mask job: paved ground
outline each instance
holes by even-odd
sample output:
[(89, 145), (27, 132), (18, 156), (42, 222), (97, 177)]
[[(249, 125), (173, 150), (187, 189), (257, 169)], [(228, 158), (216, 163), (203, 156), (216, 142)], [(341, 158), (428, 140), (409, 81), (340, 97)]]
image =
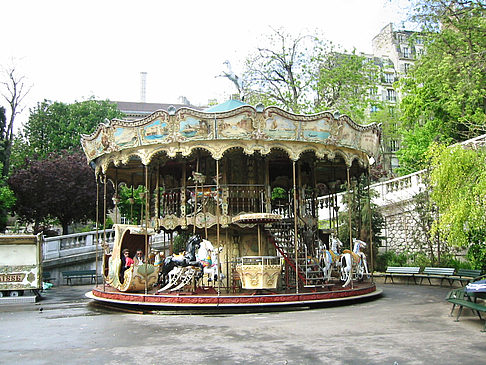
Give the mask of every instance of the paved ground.
[(0, 306), (0, 363), (13, 364), (278, 364), (486, 364), (486, 333), (480, 332), (485, 323), (467, 311), (459, 323), (449, 316), (450, 306), (443, 300), (449, 288), (423, 286), (378, 284), (385, 291), (381, 298), (368, 302), (309, 310), (265, 313), (196, 315), (176, 313), (154, 314), (138, 314), (110, 310), (94, 305), (83, 296), (90, 286), (58, 287), (46, 292), (44, 300), (35, 304), (26, 304), (18, 306)]

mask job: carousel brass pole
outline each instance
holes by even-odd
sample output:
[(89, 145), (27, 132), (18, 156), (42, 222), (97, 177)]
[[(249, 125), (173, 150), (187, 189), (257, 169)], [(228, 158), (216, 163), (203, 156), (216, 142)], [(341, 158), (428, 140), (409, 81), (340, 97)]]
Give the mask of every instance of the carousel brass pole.
[(229, 264), (230, 266), (229, 257), (229, 246), (230, 248), (229, 241), (228, 228), (226, 228), (225, 231), (225, 254), (226, 268), (227, 276), (226, 274), (227, 289), (227, 293), (231, 292), (230, 291), (230, 275), (232, 275), (232, 273), (230, 273), (230, 269)]
[(171, 231), (170, 234), (170, 242), (169, 251), (169, 255), (172, 255), (173, 253), (173, 231)]
[[(348, 210), (348, 214), (349, 220), (348, 218), (349, 226), (349, 237), (350, 251), (352, 251), (352, 224), (351, 209), (352, 203), (351, 199), (352, 199), (351, 195), (350, 174), (350, 169), (351, 168), (347, 167), (347, 183), (349, 202)], [(353, 267), (352, 263), (353, 259), (353, 255), (351, 255), (350, 277), (351, 288), (354, 288), (352, 276), (353, 274)]]
[(297, 219), (297, 201), (296, 178), (296, 163), (297, 162), (293, 161), (293, 196), (294, 204), (293, 202), (294, 218), (294, 235), (295, 257), (295, 268), (296, 274), (295, 272), (296, 288), (296, 293), (299, 293), (299, 279), (298, 274), (299, 270), (298, 263), (298, 239), (297, 234), (298, 234), (297, 230), (298, 226)]
[[(104, 178), (104, 197), (103, 224), (103, 247), (105, 248), (107, 244), (106, 241), (106, 226), (107, 206), (107, 201), (106, 197), (107, 189), (107, 178), (105, 173)], [(104, 284), (104, 291), (105, 289), (105, 282)]]
[(160, 165), (161, 164), (157, 163), (156, 182), (156, 200), (154, 208), (155, 222), (155, 226), (157, 230), (159, 229), (159, 225), (160, 205)]
[(114, 223), (117, 224), (118, 222), (118, 175), (118, 171), (116, 167), (115, 170), (115, 194), (114, 205), (115, 215), (115, 219)]
[(261, 249), (261, 232), (260, 225), (261, 224), (257, 223), (257, 227), (258, 243), (258, 255), (261, 256), (262, 256)]
[[(193, 231), (193, 235), (195, 234), (196, 230), (196, 224), (197, 206), (197, 197), (198, 185), (198, 181), (196, 177), (195, 179), (195, 190), (194, 209), (194, 216)], [(199, 155), (196, 160), (196, 172), (199, 172)]]
[(145, 231), (144, 229), (145, 237), (145, 272), (144, 276), (145, 280), (145, 294), (147, 294), (148, 290), (147, 273), (148, 251), (148, 229), (149, 219), (148, 221), (149, 215), (149, 193), (150, 193), (149, 189), (148, 166), (149, 165), (145, 165), (145, 220)]
[(186, 197), (187, 191), (187, 165), (186, 160), (183, 160), (182, 167), (182, 187), (180, 203), (181, 205), (181, 209), (182, 213), (181, 214), (181, 218), (183, 218), (184, 224), (185, 226), (187, 223), (187, 219), (186, 221), (187, 214), (186, 208), (187, 209), (186, 203), (187, 201), (187, 195)]
[(99, 221), (99, 187), (98, 176), (95, 176), (96, 182), (96, 211), (95, 215), (96, 223), (96, 233), (95, 237), (96, 242), (95, 251), (95, 261), (96, 269), (95, 276), (96, 274), (95, 281), (97, 287), (98, 285), (98, 271), (99, 257), (98, 253), (99, 237), (99, 225), (98, 227)]
[(202, 204), (204, 220), (204, 227), (205, 235), (205, 239), (208, 239), (207, 219), (207, 210), (206, 203), (207, 203), (204, 191), (204, 185), (202, 185)]
[(369, 226), (370, 238), (369, 236), (370, 242), (370, 255), (371, 277), (371, 281), (374, 282), (374, 277), (373, 279), (374, 271), (374, 263), (373, 242), (373, 232), (372, 221), (371, 200), (371, 194), (370, 190), (371, 180), (371, 167), (372, 166), (368, 165), (368, 202)]
[(219, 195), (219, 160), (216, 160), (216, 219), (217, 247), (217, 271), (218, 279), (217, 277), (218, 287), (218, 295), (220, 295), (220, 274), (219, 270), (220, 264), (219, 250), (220, 244), (220, 219), (219, 200), (220, 196)]

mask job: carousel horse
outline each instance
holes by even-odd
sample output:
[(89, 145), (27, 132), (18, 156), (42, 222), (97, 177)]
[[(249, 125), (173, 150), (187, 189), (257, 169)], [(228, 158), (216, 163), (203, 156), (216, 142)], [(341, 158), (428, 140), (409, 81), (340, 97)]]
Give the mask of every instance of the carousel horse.
[(340, 256), (339, 251), (343, 245), (341, 241), (337, 237), (331, 236), (330, 238), (331, 246), (329, 250), (325, 249), (325, 247), (321, 247), (321, 265), (325, 279), (329, 281), (331, 278), (333, 267), (337, 269), (340, 265)]
[(222, 279), (221, 275), (218, 269), (218, 253), (222, 251), (222, 247), (217, 250), (215, 249), (210, 241), (203, 239), (200, 244), (197, 254), (197, 259), (201, 264), (203, 268), (203, 278), (206, 273), (208, 276), (208, 281), (213, 281), (217, 280)]
[[(191, 266), (200, 267), (202, 272), (202, 266), (201, 262), (197, 260), (196, 253), (200, 246), (202, 240), (200, 236), (196, 235), (190, 237), (187, 243), (186, 247), (186, 251), (181, 254), (169, 256), (164, 260), (161, 271), (161, 275), (160, 279), (162, 286), (166, 286), (169, 278), (169, 274), (173, 269), (183, 267)], [(170, 276), (173, 280), (176, 274), (174, 271)]]
[(360, 250), (366, 247), (366, 242), (353, 238), (353, 251), (348, 250), (344, 250), (341, 256), (341, 280), (344, 281), (343, 288), (350, 284), (351, 278), (351, 268), (353, 268), (354, 276), (355, 279), (362, 280), (365, 273), (368, 275), (368, 271), (366, 257)]

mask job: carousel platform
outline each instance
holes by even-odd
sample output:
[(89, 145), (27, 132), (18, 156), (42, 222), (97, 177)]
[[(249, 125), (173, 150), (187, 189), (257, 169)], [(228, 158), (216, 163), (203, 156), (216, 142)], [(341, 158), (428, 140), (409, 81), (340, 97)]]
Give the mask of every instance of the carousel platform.
[(333, 303), (337, 304), (342, 302), (371, 299), (380, 296), (383, 292), (373, 283), (366, 282), (364, 283), (355, 283), (353, 288), (346, 288), (330, 290), (325, 289), (317, 290), (305, 290), (295, 293), (264, 291), (253, 291), (231, 294), (222, 293), (218, 294), (213, 288), (204, 291), (192, 292), (162, 293), (150, 293), (146, 294), (121, 292), (108, 286), (99, 285), (84, 295), (95, 301), (108, 304), (168, 309), (220, 308), (242, 308), (249, 309), (253, 308), (278, 307), (282, 308), (295, 306), (302, 307), (311, 307)]

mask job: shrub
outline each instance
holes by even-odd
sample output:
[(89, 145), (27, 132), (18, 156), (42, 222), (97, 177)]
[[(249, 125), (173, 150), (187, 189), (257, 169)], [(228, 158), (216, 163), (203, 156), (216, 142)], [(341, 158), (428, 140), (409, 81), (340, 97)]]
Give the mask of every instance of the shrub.
[(377, 255), (376, 264), (376, 270), (385, 272), (388, 266), (407, 266), (408, 256), (406, 253), (400, 253), (398, 254), (394, 251), (390, 250)]
[(483, 271), (484, 273), (486, 270), (486, 245), (483, 243), (473, 243), (469, 248), (467, 254), (467, 258), (470, 262), (473, 269), (478, 269)]

